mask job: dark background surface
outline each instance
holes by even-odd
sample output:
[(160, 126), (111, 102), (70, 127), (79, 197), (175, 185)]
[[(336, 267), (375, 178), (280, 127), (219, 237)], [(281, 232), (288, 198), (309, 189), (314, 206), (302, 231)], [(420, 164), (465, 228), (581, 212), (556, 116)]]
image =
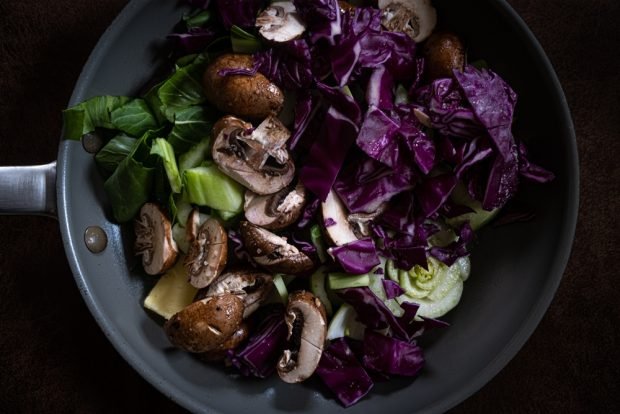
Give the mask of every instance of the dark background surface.
[[(620, 412), (620, 364), (618, 360), (620, 317), (620, 273), (618, 241), (620, 201), (620, 81), (619, 2), (615, 0), (511, 0), (512, 4), (537, 36), (553, 64), (566, 93), (576, 128), (581, 170), (581, 206), (573, 252), (559, 290), (543, 320), (525, 346), (500, 374), (472, 397), (453, 409), (452, 413)], [(184, 412), (147, 383), (116, 353), (89, 313), (74, 282), (64, 253), (57, 221), (48, 218), (0, 216), (0, 413), (34, 412)], [(56, 159), (61, 127), (61, 111), (66, 105), (83, 64), (101, 34), (125, 4), (125, 0), (58, 0), (50, 3), (33, 0), (0, 0), (0, 165), (42, 164)]]

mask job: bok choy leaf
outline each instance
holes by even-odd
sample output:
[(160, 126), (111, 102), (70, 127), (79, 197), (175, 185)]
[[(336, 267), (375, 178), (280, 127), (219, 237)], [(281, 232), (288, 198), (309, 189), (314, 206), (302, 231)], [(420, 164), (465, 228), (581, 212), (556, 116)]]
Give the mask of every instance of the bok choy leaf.
[(95, 159), (99, 167), (106, 173), (111, 174), (115, 171), (118, 166), (129, 154), (138, 141), (137, 139), (123, 134), (119, 134), (111, 139), (95, 156)]

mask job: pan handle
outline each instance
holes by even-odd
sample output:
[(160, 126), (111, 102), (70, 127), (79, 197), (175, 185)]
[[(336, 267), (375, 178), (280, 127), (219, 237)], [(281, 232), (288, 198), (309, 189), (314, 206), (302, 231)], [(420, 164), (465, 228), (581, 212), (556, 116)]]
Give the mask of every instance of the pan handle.
[(35, 166), (18, 166), (0, 167), (0, 214), (29, 214), (57, 217), (56, 192), (56, 161), (48, 164)]

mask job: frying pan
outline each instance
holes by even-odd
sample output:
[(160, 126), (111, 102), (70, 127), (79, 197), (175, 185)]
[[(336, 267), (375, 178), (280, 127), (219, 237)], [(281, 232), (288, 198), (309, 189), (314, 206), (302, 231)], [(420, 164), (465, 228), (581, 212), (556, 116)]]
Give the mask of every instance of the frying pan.
[[(482, 57), (520, 93), (514, 133), (528, 142), (532, 158), (554, 172), (558, 178), (547, 186), (524, 186), (517, 201), (535, 211), (535, 219), (527, 223), (483, 229), (472, 252), (473, 276), (467, 281), (460, 305), (445, 318), (452, 326), (423, 339), (427, 365), (417, 380), (398, 379), (376, 385), (371, 396), (347, 412), (442, 412), (461, 402), (497, 374), (520, 349), (542, 318), (559, 284), (570, 253), (578, 208), (578, 168), (575, 135), (563, 92), (549, 62), (530, 30), (504, 0), (435, 2), (447, 26), (465, 36), (471, 56)], [(148, 381), (179, 404), (195, 412), (257, 412), (274, 413), (300, 410), (325, 413), (344, 411), (321, 384), (314, 381), (292, 386), (273, 378), (265, 381), (249, 381), (200, 363), (186, 353), (171, 349), (158, 321), (143, 310), (141, 303), (154, 282), (133, 271), (137, 264), (131, 252), (131, 231), (110, 221), (110, 209), (102, 189), (104, 184), (89, 153), (77, 142), (61, 141), (57, 162), (38, 167), (7, 167), (0, 169), (0, 213), (45, 214), (58, 217), (67, 257), (84, 300), (102, 329), (119, 353)], [(159, 44), (184, 12), (171, 0), (136, 0), (128, 4), (100, 40), (84, 68), (68, 105), (73, 105), (95, 95), (133, 95), (151, 78), (161, 60)], [(108, 247), (96, 254), (85, 245), (85, 231), (93, 226), (104, 231)]]

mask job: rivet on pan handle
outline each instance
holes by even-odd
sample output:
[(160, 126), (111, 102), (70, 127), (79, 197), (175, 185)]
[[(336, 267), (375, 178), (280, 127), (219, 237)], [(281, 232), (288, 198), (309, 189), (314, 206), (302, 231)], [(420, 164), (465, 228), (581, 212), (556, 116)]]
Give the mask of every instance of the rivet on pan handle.
[(43, 215), (57, 217), (56, 193), (56, 161), (48, 164), (35, 166), (18, 166), (0, 167), (0, 214), (6, 214)]

